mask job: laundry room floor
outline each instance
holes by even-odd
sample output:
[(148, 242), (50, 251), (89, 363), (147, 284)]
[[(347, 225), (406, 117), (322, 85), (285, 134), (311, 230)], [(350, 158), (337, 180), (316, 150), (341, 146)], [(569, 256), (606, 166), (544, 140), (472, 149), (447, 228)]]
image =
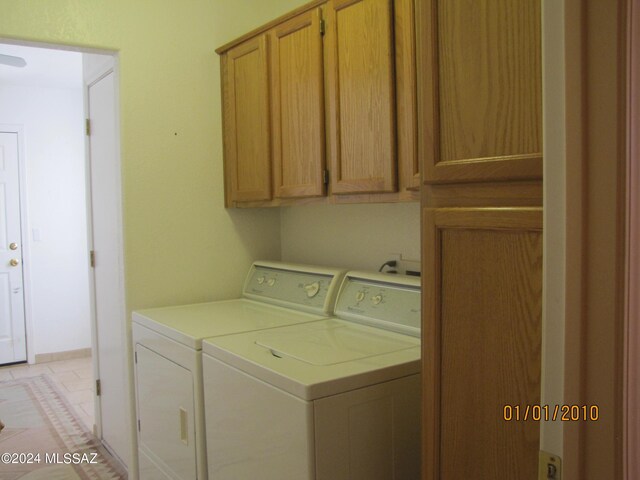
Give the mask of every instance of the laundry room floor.
[(0, 367), (0, 381), (29, 377), (45, 374), (54, 381), (61, 392), (75, 411), (78, 417), (87, 427), (93, 433), (94, 415), (93, 390), (93, 375), (91, 357), (84, 357), (74, 359), (41, 363), (30, 365), (25, 364)]

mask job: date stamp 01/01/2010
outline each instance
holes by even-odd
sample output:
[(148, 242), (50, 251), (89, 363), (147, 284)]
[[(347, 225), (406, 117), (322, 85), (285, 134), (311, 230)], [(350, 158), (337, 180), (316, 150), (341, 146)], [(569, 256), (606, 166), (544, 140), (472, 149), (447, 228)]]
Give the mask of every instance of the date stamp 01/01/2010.
[(581, 421), (599, 421), (599, 409), (598, 405), (504, 405), (503, 410), (503, 421), (561, 421), (565, 422), (570, 421), (574, 422)]
[(85, 464), (95, 464), (99, 463), (98, 458), (98, 453), (93, 452), (57, 453), (24, 453), (6, 452), (0, 454), (0, 464), (55, 464), (74, 465)]

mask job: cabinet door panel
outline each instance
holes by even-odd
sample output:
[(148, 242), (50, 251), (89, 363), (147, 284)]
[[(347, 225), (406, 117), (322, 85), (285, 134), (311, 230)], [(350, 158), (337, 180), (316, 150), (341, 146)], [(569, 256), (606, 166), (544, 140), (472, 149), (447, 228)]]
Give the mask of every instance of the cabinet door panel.
[[(423, 466), (426, 480), (469, 478), (484, 480), (499, 478), (537, 479), (540, 422), (534, 420), (531, 410), (525, 421), (526, 408), (540, 403), (541, 358), (542, 272), (542, 208), (425, 208), (423, 216), (423, 271), (433, 272), (423, 278), (423, 360), (425, 416), (423, 428), (425, 452)], [(505, 404), (513, 407), (511, 421), (503, 419)], [(521, 416), (517, 419), (516, 405)]]
[(320, 21), (321, 17), (321, 9), (316, 9), (305, 13), (275, 28), (273, 32), (273, 62), (272, 75), (273, 97), (274, 169), (275, 196), (280, 198), (317, 196), (324, 195), (323, 173), (325, 166), (324, 90), (323, 81), (323, 54)]
[(425, 164), (424, 180), (428, 183), (466, 181), (510, 180), (542, 177), (542, 152), (541, 33), (541, 17), (540, 0), (426, 0), (416, 3), (418, 19), (418, 54), (419, 68), (425, 82), (421, 85), (420, 103), (422, 111), (420, 148)]
[(399, 185), (401, 190), (418, 190), (420, 186), (420, 164), (417, 149), (417, 101), (416, 97), (417, 87), (414, 0), (395, 0), (394, 5), (396, 95), (397, 103), (397, 146)]
[(390, 192), (396, 190), (395, 119), (395, 101), (393, 51), (392, 2), (388, 0), (336, 0), (328, 6), (326, 43), (328, 71), (327, 75), (329, 122), (329, 138), (331, 158), (331, 186), (333, 194), (377, 192)]
[(223, 59), (225, 130), (225, 152), (228, 181), (227, 187), (232, 201), (254, 201), (271, 199), (271, 158), (269, 88), (267, 40), (265, 35), (247, 41), (229, 51)]

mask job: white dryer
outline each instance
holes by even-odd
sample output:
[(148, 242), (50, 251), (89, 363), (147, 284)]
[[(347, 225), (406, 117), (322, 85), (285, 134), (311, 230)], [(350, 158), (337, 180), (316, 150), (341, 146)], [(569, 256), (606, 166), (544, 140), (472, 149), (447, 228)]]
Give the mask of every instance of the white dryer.
[(143, 480), (179, 479), (190, 480), (207, 478), (206, 450), (204, 429), (201, 351), (203, 338), (315, 321), (325, 318), (331, 313), (343, 274), (340, 270), (269, 262), (256, 262), (251, 267), (243, 288), (243, 297), (239, 299), (198, 304), (141, 310), (133, 312), (133, 341), (134, 345), (139, 464), (139, 478)]
[(418, 278), (392, 275), (349, 272), (343, 281), (337, 300), (335, 318), (310, 323), (203, 340), (203, 368), (209, 477), (222, 480), (256, 479), (267, 480), (418, 480), (420, 476), (421, 381), (420, 370), (420, 286)]

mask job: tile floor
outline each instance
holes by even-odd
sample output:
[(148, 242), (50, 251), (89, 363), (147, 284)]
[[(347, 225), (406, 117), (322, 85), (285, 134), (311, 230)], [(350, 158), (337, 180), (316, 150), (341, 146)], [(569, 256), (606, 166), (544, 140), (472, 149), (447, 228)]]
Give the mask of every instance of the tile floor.
[(79, 417), (91, 432), (93, 432), (94, 419), (93, 386), (93, 375), (91, 357), (80, 358), (29, 365), (25, 364), (0, 367), (0, 381), (14, 379), (43, 374), (47, 374), (57, 384), (58, 388), (65, 396)]

